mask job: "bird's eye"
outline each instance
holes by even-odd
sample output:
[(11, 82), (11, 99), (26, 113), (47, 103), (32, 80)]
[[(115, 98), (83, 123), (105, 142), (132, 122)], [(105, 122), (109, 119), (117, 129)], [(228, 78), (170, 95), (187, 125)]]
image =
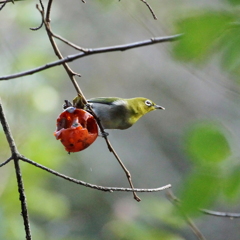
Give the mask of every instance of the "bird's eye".
[(146, 105), (150, 107), (151, 106), (153, 105), (151, 101), (150, 100), (146, 100), (145, 103)]

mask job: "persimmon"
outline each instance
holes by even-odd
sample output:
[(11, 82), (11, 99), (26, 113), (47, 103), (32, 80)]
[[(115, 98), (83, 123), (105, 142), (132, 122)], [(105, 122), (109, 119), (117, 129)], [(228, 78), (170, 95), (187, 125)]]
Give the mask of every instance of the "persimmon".
[(60, 140), (65, 147), (66, 151), (70, 153), (71, 152), (76, 152), (81, 151), (85, 149), (93, 143), (96, 139), (98, 135), (98, 128), (97, 123), (95, 119), (91, 114), (84, 110), (72, 107), (68, 107), (61, 113), (57, 119), (57, 128), (54, 134), (57, 140)]

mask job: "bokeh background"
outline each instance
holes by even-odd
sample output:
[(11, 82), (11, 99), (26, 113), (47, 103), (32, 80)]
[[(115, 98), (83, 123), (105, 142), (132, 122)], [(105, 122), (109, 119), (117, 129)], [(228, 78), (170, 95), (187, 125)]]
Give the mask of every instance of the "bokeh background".
[[(158, 104), (164, 106), (167, 110), (152, 112), (140, 119), (138, 123), (126, 131), (108, 129), (110, 141), (132, 175), (134, 186), (141, 188), (154, 188), (171, 183), (174, 194), (181, 199), (184, 211), (191, 217), (206, 239), (229, 240), (240, 240), (240, 223), (238, 219), (221, 218), (201, 214), (197, 209), (204, 208), (226, 212), (240, 212), (240, 175), (239, 152), (240, 135), (239, 122), (240, 111), (239, 80), (239, 66), (240, 62), (238, 0), (221, 1), (173, 0), (149, 1), (159, 19), (155, 21), (146, 6), (140, 1), (111, 1), (107, 0), (87, 1), (85, 5), (80, 1), (54, 1), (52, 11), (52, 28), (53, 32), (84, 48), (92, 48), (124, 44), (147, 39), (153, 37), (184, 33), (184, 37), (175, 43), (163, 43), (122, 52), (114, 52), (89, 56), (70, 63), (71, 68), (83, 76), (76, 79), (87, 98), (107, 96), (116, 96), (126, 98), (141, 96), (151, 99)], [(63, 240), (124, 239), (173, 240), (196, 239), (190, 228), (163, 192), (155, 193), (140, 193), (141, 203), (134, 201), (131, 193), (106, 193), (73, 184), (25, 163), (21, 162), (31, 224), (33, 239)], [(20, 152), (30, 159), (65, 174), (90, 183), (106, 186), (128, 187), (126, 176), (101, 137), (87, 149), (81, 152), (68, 155), (61, 144), (53, 135), (55, 129), (57, 116), (61, 113), (63, 101), (67, 99), (72, 100), (76, 93), (63, 68), (58, 66), (30, 76), (0, 82), (0, 97), (13, 135)], [(0, 75), (2, 76), (34, 68), (56, 60), (44, 28), (32, 32), (29, 27), (37, 27), (40, 23), (40, 15), (35, 7), (37, 1), (30, 0), (6, 4), (0, 13)], [(24, 233), (13, 163), (10, 163), (0, 169), (0, 239), (15, 240), (24, 239)], [(9, 157), (10, 151), (2, 129), (0, 129), (0, 158), (2, 162)], [(78, 52), (58, 41), (61, 53), (65, 56)]]

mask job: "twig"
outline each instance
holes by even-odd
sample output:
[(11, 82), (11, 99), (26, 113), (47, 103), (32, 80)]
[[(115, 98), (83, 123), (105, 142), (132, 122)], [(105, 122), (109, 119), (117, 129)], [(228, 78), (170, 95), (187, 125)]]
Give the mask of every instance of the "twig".
[(224, 212), (214, 211), (206, 209), (200, 209), (201, 212), (205, 214), (212, 215), (210, 216), (223, 217), (227, 217), (232, 219), (233, 218), (240, 218), (240, 213), (234, 213)]
[(7, 2), (10, 2), (8, 1), (1, 1), (0, 4), (2, 4), (0, 7), (0, 11), (3, 9)]
[(1, 167), (5, 165), (13, 159), (12, 157), (8, 158), (7, 160), (0, 164), (0, 168)]
[(23, 161), (28, 163), (32, 165), (48, 172), (55, 175), (56, 176), (64, 179), (77, 184), (87, 187), (102, 191), (109, 192), (119, 191), (130, 192), (136, 191), (137, 192), (156, 192), (161, 191), (172, 187), (171, 186), (170, 184), (157, 188), (146, 189), (142, 189), (136, 188), (137, 189), (128, 188), (110, 187), (106, 187), (92, 184), (76, 179), (70, 177), (66, 175), (60, 173), (56, 171), (46, 167), (29, 159), (24, 156), (20, 156), (20, 159)]
[(56, 34), (55, 35), (52, 31), (52, 36), (56, 38), (61, 41), (77, 50), (84, 52), (84, 49), (80, 47), (73, 43), (71, 43), (71, 42)]
[[(38, 4), (36, 4), (36, 8), (38, 9), (41, 14), (41, 17), (43, 13), (44, 15), (44, 6), (42, 2), (42, 0), (39, 0), (40, 4), (42, 9), (41, 10)], [(34, 28), (30, 28), (30, 30), (37, 31), (38, 30), (43, 26), (44, 22), (44, 19), (43, 16), (41, 22), (39, 26)]]
[(95, 54), (118, 51), (124, 51), (135, 48), (140, 47), (151, 45), (159, 43), (170, 42), (178, 40), (182, 35), (183, 34), (179, 34), (175, 35), (162, 37), (157, 37), (146, 40), (136, 42), (127, 44), (113, 46), (89, 49), (83, 49), (84, 52), (78, 53), (79, 54), (70, 55), (64, 58), (47, 64), (33, 69), (22, 72), (4, 76), (0, 77), (0, 81), (4, 80), (8, 80), (25, 76), (34, 74), (35, 73), (63, 64), (63, 63), (70, 62), (77, 59)]
[(151, 13), (154, 19), (157, 20), (157, 17), (154, 12), (152, 8), (149, 3), (144, 0), (139, 0), (141, 1), (147, 6)]
[[(132, 189), (134, 189), (134, 187), (132, 181), (131, 175), (129, 171), (125, 166), (118, 155), (117, 155), (116, 151), (115, 151), (106, 135), (104, 137), (108, 147), (109, 151), (112, 152), (115, 157), (120, 165), (124, 171), (127, 177), (129, 183)], [(134, 192), (136, 191), (133, 191), (134, 199), (139, 202), (142, 200), (137, 196), (138, 195)]]
[(194, 223), (181, 209), (181, 207), (179, 203), (180, 202), (169, 189), (166, 193), (168, 199), (173, 203), (175, 207), (179, 209), (183, 217), (188, 224), (195, 235), (199, 240), (206, 240), (206, 239)]
[(23, 219), (25, 229), (26, 239), (28, 240), (32, 240), (31, 235), (30, 224), (28, 214), (27, 206), (27, 202), (25, 194), (21, 171), (19, 164), (19, 157), (20, 155), (15, 144), (15, 142), (12, 135), (8, 124), (2, 107), (1, 100), (0, 103), (0, 120), (6, 137), (10, 148), (11, 149), (12, 157), (7, 160), (7, 161), (13, 159), (14, 161), (16, 175), (18, 186), (19, 195), (19, 199), (21, 203), (21, 211)]

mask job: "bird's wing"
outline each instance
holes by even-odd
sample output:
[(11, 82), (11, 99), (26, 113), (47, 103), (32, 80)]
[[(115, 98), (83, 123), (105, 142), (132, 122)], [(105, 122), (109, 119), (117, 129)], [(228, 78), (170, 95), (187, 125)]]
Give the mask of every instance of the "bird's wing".
[(116, 97), (99, 97), (97, 98), (92, 98), (88, 100), (86, 100), (90, 103), (98, 103), (110, 105), (114, 102), (120, 99)]

